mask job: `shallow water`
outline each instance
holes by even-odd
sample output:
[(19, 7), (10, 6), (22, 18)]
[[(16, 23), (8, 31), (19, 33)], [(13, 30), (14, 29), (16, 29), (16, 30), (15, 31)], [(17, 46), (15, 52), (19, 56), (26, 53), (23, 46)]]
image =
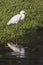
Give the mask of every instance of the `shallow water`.
[(5, 49), (3, 48), (1, 53), (3, 56), (1, 60), (0, 58), (0, 65), (28, 65), (27, 55), (28, 55), (27, 49), (25, 49), (25, 53), (26, 52), (24, 57), (20, 58), (20, 56), (16, 56), (14, 52), (10, 49), (8, 50), (9, 49)]
[[(2, 52), (0, 54), (4, 55), (3, 56), (1, 60), (0, 58), (0, 65), (40, 65), (41, 64), (40, 59), (40, 54), (41, 56), (39, 49), (38, 48), (34, 50), (31, 52), (30, 51), (28, 47), (25, 49), (25, 57), (24, 58), (16, 57), (17, 56), (10, 54), (14, 52), (13, 51), (9, 49), (10, 50), (6, 49), (2, 49)], [(41, 58), (41, 60), (42, 60), (42, 59)]]

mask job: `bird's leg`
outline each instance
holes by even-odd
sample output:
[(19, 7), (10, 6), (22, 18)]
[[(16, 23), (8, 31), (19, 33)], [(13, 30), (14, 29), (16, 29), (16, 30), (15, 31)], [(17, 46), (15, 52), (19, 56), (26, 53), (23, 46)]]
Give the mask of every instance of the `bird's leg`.
[(16, 25), (16, 46), (17, 44), (17, 23)]

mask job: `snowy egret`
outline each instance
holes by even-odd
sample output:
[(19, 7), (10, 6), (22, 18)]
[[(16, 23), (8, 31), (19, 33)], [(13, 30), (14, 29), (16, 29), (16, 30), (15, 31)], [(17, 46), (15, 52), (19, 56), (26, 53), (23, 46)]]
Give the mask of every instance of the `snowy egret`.
[(12, 55), (16, 55), (17, 57), (21, 57), (21, 58), (25, 57), (25, 50), (21, 45), (21, 48), (19, 48), (19, 45), (16, 45), (12, 43), (10, 44), (11, 43), (7, 43), (8, 47), (11, 49), (12, 49), (13, 52)]
[[(25, 17), (25, 11), (23, 9), (21, 12), (20, 10), (20, 14), (18, 14), (12, 17), (7, 24), (8, 25), (12, 24), (16, 24), (16, 33), (17, 31), (17, 24), (21, 19), (22, 21)], [(17, 40), (16, 38), (16, 42), (17, 44)], [(17, 38), (17, 33), (16, 36)]]
[(14, 16), (8, 21), (7, 25), (14, 24), (16, 23), (16, 25), (19, 21), (24, 19), (25, 17), (25, 13), (24, 15), (25, 11), (23, 10), (20, 12), (21, 13)]

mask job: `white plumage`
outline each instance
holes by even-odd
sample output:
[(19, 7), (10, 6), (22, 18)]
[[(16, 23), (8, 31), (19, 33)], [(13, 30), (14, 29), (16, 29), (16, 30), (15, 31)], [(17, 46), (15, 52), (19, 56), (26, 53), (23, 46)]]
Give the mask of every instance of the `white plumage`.
[(7, 25), (14, 24), (16, 23), (16, 25), (19, 21), (24, 19), (25, 17), (24, 13), (26, 12), (22, 10), (23, 11), (19, 12), (21, 13), (14, 16), (8, 21)]
[[(11, 47), (9, 48), (13, 50), (15, 55), (18, 57), (19, 56), (20, 57), (24, 57), (25, 55), (25, 50), (22, 46), (21, 49), (18, 47), (12, 44), (8, 44), (10, 43), (6, 44), (9, 46), (7, 47)], [(24, 19), (25, 17), (24, 13), (26, 12), (22, 10), (23, 11), (19, 12), (21, 13), (14, 16), (8, 21), (7, 25), (13, 24), (17, 24), (19, 21)], [(17, 30), (17, 25), (16, 28)], [(17, 39), (16, 42), (17, 44)], [(13, 53), (12, 52), (12, 54), (13, 54)]]

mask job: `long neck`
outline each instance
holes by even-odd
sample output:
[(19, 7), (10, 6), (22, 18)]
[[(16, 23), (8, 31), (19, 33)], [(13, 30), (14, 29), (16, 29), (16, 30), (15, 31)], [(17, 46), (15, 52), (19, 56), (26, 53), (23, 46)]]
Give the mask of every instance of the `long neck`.
[(21, 20), (23, 20), (25, 16), (22, 12), (21, 15)]

